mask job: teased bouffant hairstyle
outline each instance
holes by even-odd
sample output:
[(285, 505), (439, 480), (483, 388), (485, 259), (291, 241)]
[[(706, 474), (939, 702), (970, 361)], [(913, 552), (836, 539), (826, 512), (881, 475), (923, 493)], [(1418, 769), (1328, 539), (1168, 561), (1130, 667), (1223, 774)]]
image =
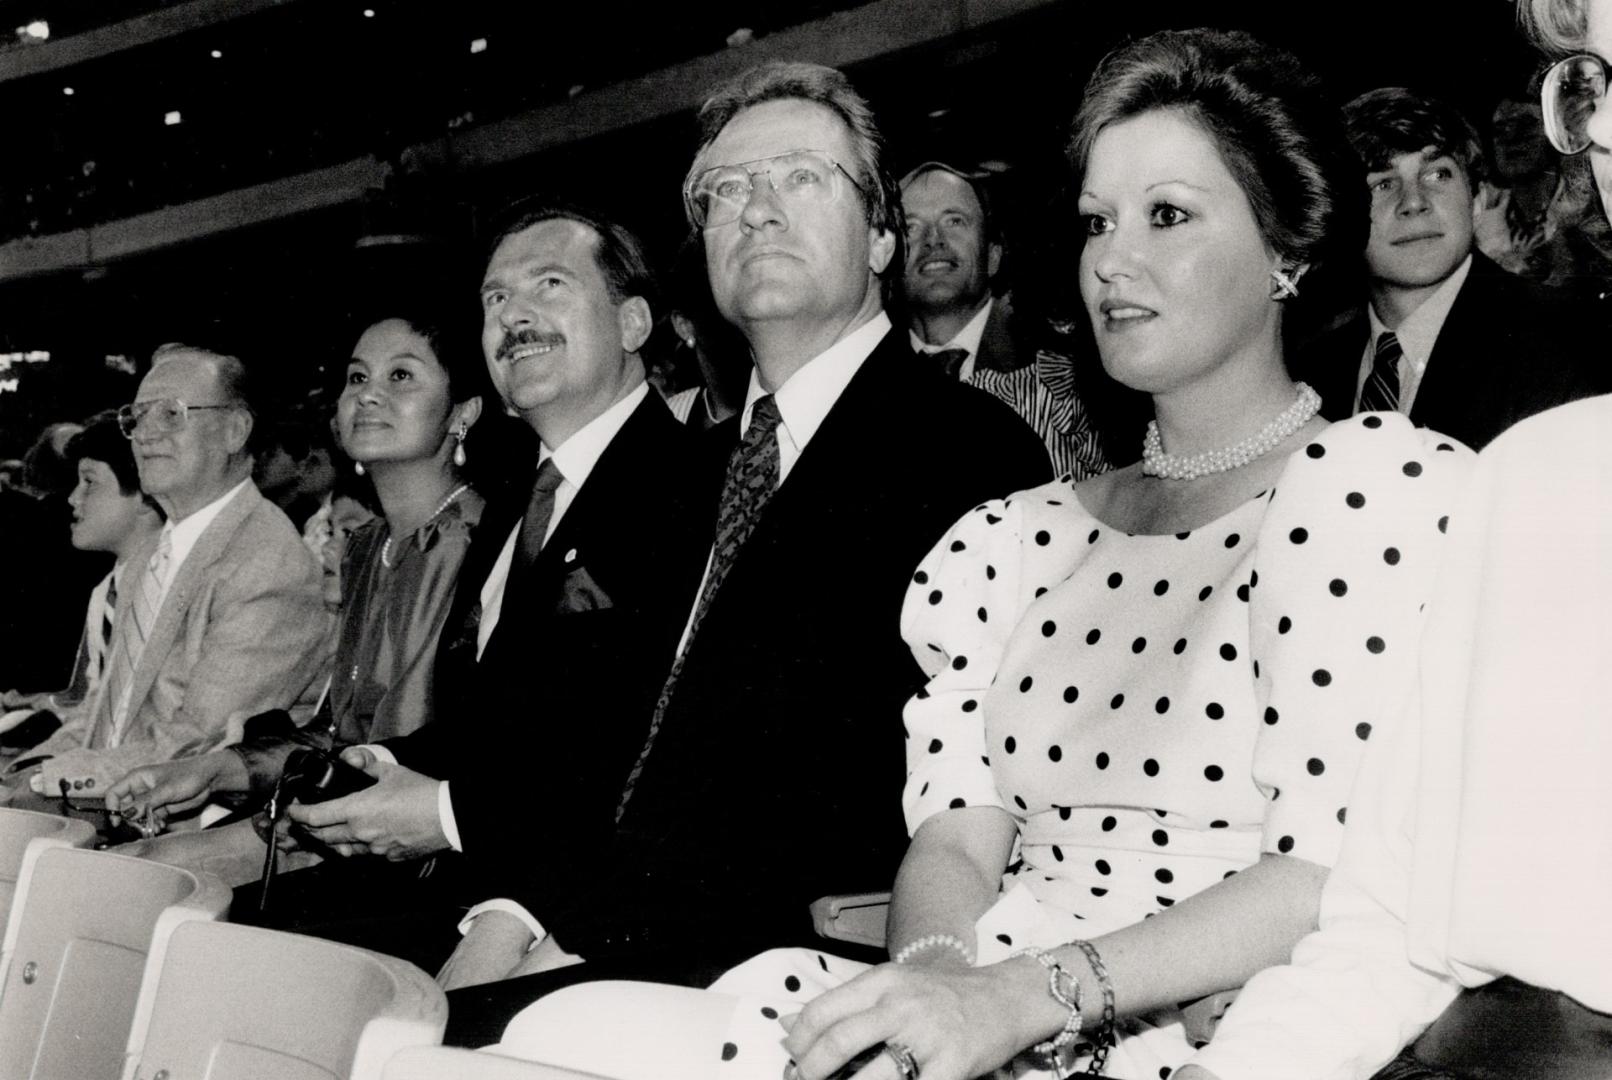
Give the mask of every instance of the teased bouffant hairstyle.
[(1444, 101), (1403, 87), (1385, 87), (1371, 90), (1349, 102), (1343, 109), (1346, 134), (1369, 173), (1388, 169), (1394, 158), (1433, 147), (1437, 154), (1450, 156), (1464, 172), (1469, 185), (1475, 190), (1487, 173), (1481, 137), (1466, 115)]
[(1588, 33), (1588, 6), (1585, 0), (1526, 0), (1518, 5), (1518, 20), (1524, 30), (1540, 48), (1549, 53), (1570, 54), (1583, 49)]
[(872, 229), (893, 234), (898, 246), (885, 272), (900, 274), (904, 265), (904, 226), (899, 192), (883, 164), (884, 140), (868, 103), (839, 69), (803, 62), (773, 61), (752, 67), (719, 87), (705, 100), (698, 113), (700, 140), (694, 167), (700, 169), (704, 152), (733, 118), (744, 109), (773, 100), (800, 99), (818, 104), (835, 113), (848, 127), (853, 147), (855, 179), (860, 186), (867, 218)]
[(1353, 263), (1365, 246), (1368, 216), (1362, 170), (1344, 135), (1336, 107), (1324, 96), (1319, 81), (1293, 55), (1242, 32), (1198, 29), (1157, 33), (1116, 49), (1102, 60), (1088, 82), (1068, 152), (1077, 176), (1084, 175), (1096, 137), (1107, 127), (1153, 110), (1172, 109), (1191, 119), (1213, 140), (1223, 161), (1247, 197), (1264, 240), (1283, 260), (1316, 266)]

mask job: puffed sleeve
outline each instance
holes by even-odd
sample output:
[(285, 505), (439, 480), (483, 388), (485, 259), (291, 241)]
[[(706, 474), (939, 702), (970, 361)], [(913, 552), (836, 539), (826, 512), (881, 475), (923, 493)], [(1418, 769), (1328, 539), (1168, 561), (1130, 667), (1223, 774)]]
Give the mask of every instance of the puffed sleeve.
[(1441, 559), (1448, 516), (1470, 472), (1475, 455), (1455, 440), (1415, 428), (1400, 414), (1367, 414), (1336, 424), (1292, 457), (1280, 477), (1260, 533), (1249, 594), (1254, 675), (1263, 722), (1256, 743), (1252, 775), (1268, 801), (1261, 850), (1298, 856), (1329, 868), (1336, 861), (1352, 786), (1366, 742), (1412, 685), (1424, 609)]
[(906, 705), (904, 712), (908, 774), (902, 802), (911, 834), (931, 815), (949, 808), (1003, 805), (987, 761), (982, 701), (993, 681), (1009, 637), (1027, 601), (1020, 595), (1021, 567), (1022, 501), (1012, 497), (983, 504), (966, 514), (928, 554), (914, 574), (904, 602), (901, 619), (901, 634), (930, 680)]

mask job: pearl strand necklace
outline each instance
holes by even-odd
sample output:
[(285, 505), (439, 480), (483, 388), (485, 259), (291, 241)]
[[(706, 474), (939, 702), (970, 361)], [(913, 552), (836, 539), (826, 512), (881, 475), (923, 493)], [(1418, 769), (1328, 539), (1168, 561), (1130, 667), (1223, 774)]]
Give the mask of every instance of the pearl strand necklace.
[[(427, 519), (427, 523), (439, 515), (470, 486), (466, 483), (462, 483), (446, 496)], [(390, 553), (393, 537), (389, 534), (383, 545), (380, 555), (383, 566), (390, 569), (393, 565), (390, 559)]]
[(1320, 409), (1321, 397), (1305, 383), (1298, 382), (1296, 400), (1257, 432), (1232, 446), (1188, 455), (1174, 455), (1164, 452), (1156, 420), (1150, 421), (1146, 431), (1142, 455), (1142, 470), (1144, 474), (1172, 480), (1190, 480), (1241, 468), (1270, 452), (1306, 424)]

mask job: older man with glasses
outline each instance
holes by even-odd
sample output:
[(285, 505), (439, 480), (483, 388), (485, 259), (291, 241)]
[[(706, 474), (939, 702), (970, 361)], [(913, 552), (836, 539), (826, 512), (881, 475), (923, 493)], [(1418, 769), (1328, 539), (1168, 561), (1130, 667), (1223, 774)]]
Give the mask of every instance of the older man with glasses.
[(252, 459), (248, 443), (254, 420), (246, 391), (246, 369), (238, 358), (178, 344), (160, 347), (133, 403), (119, 410), (118, 425), (130, 440), (142, 488), (168, 516), (164, 528), (129, 556), (116, 609), (105, 669), (96, 691), (35, 753), (12, 767), (39, 765), (27, 783), (37, 794), (98, 800), (108, 785), (134, 766), (204, 752), (240, 736), (230, 721), (318, 694), (329, 655), (330, 623), (321, 601), (319, 569), (282, 512), (260, 495), (250, 478)]

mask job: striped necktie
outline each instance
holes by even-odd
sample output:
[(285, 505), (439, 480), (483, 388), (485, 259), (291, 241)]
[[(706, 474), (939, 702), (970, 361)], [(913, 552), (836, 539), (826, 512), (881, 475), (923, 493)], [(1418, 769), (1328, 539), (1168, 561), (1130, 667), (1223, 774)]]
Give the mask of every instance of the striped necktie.
[(171, 554), (171, 528), (165, 528), (132, 597), (127, 600), (127, 609), (115, 624), (115, 638), (108, 664), (106, 690), (111, 707), (112, 726), (106, 745), (115, 746), (119, 742), (125, 721), (134, 674), (146, 641), (156, 621)]
[(1359, 412), (1380, 411), (1397, 411), (1400, 397), (1399, 363), (1403, 355), (1403, 350), (1395, 334), (1391, 331), (1385, 331), (1377, 340), (1372, 365), (1361, 395)]

